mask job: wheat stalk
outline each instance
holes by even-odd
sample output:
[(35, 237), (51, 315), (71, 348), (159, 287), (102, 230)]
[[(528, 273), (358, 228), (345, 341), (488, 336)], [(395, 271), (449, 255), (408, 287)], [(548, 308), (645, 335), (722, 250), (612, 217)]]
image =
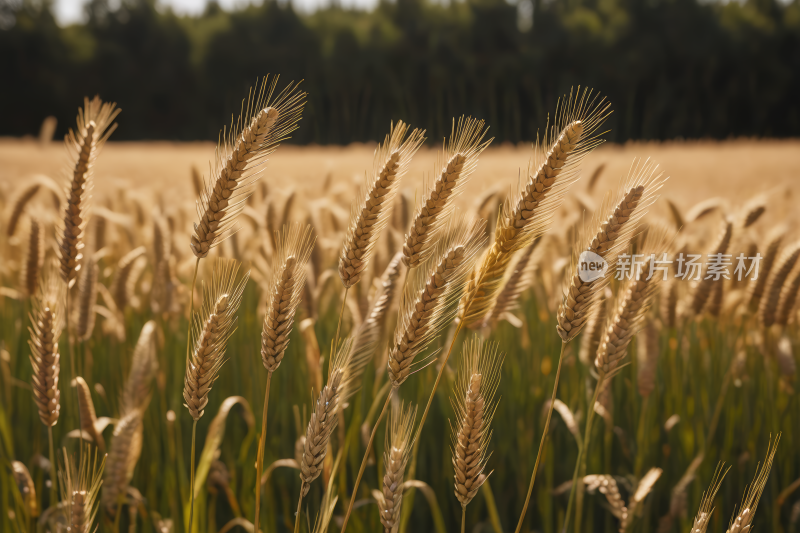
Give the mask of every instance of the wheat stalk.
[(38, 287), (39, 278), (44, 261), (45, 248), (43, 232), (38, 220), (31, 217), (28, 244), (24, 261), (24, 266), (21, 271), (21, 277), (20, 284), (24, 293), (29, 297), (35, 295)]
[(766, 291), (760, 302), (758, 313), (759, 322), (763, 327), (767, 328), (776, 323), (776, 317), (778, 313), (781, 294), (785, 289), (786, 281), (800, 258), (800, 240), (788, 246), (776, 264), (775, 271), (770, 277)]
[(391, 533), (396, 530), (399, 523), (403, 494), (403, 486), (405, 470), (410, 456), (413, 440), (413, 428), (416, 417), (416, 407), (411, 405), (407, 407), (401, 405), (397, 411), (392, 413), (387, 429), (387, 435), (384, 454), (384, 465), (385, 471), (381, 493), (381, 497), (377, 499), (381, 523), (383, 524), (385, 533)]
[(209, 393), (223, 364), (227, 342), (235, 329), (237, 322), (236, 315), (249, 274), (245, 274), (237, 284), (236, 279), (239, 267), (237, 261), (218, 259), (214, 266), (211, 283), (204, 288), (203, 306), (202, 311), (193, 317), (192, 354), (186, 365), (183, 396), (187, 409), (195, 422), (201, 418), (208, 401)]
[(487, 132), (484, 121), (461, 116), (457, 123), (453, 121), (450, 138), (444, 143), (442, 159), (436, 165), (441, 168), (441, 172), (426, 194), (419, 207), (403, 244), (403, 262), (408, 267), (415, 268), (427, 259), (454, 206), (454, 201), (460, 193), (477, 166), (480, 155), (494, 139), (483, 140)]
[[(599, 214), (590, 226), (594, 228), (587, 238), (581, 239), (588, 244), (576, 248), (572, 260), (570, 280), (559, 308), (557, 330), (563, 342), (568, 342), (575, 338), (585, 325), (598, 301), (599, 295), (610, 280), (610, 274), (615, 269), (617, 253), (627, 247), (648, 207), (655, 201), (658, 192), (666, 180), (661, 173), (657, 173), (658, 166), (647, 161), (643, 164), (635, 160), (619, 193), (618, 201), (599, 210)], [(578, 272), (579, 263), (584, 253), (592, 253), (606, 261), (608, 270), (603, 276), (587, 282), (582, 280)]]
[(76, 466), (74, 458), (69, 456), (63, 448), (63, 465), (59, 472), (59, 477), (61, 484), (62, 500), (66, 504), (65, 511), (69, 525), (67, 529), (68, 533), (90, 533), (97, 513), (97, 498), (103, 481), (102, 477), (106, 459), (105, 455), (99, 461), (97, 452), (92, 453), (88, 444), (86, 453), (81, 455), (80, 463)]
[(206, 257), (210, 251), (229, 235), (237, 217), (244, 207), (253, 185), (260, 177), (266, 159), (298, 126), (307, 94), (297, 91), (297, 84), (291, 83), (272, 99), (278, 79), (266, 76), (259, 87), (251, 91), (247, 101), (242, 103), (242, 111), (236, 123), (231, 125), (230, 130), (222, 133), (216, 150), (215, 159), (210, 171), (212, 178), (205, 186), (197, 202), (198, 223), (195, 224), (190, 246), (195, 256), (199, 259)]
[(78, 111), (76, 131), (71, 129), (64, 140), (71, 157), (69, 171), (69, 185), (66, 191), (67, 205), (63, 221), (63, 227), (59, 244), (61, 275), (66, 282), (74, 280), (81, 266), (82, 252), (84, 245), (83, 236), (88, 220), (88, 207), (92, 186), (92, 170), (96, 159), (103, 145), (116, 128), (116, 124), (112, 123), (120, 111), (114, 103), (104, 103), (97, 96), (92, 100), (84, 98), (84, 107)]
[(734, 514), (731, 520), (727, 533), (747, 533), (752, 529), (752, 525), (759, 501), (767, 482), (773, 461), (781, 435), (779, 432), (774, 441), (768, 445), (767, 455), (763, 465), (759, 468), (757, 467), (755, 476), (753, 481), (745, 493), (741, 503), (739, 512)]
[(497, 406), (495, 396), (500, 379), (500, 372), (504, 356), (498, 352), (498, 346), (493, 343), (484, 343), (476, 338), (466, 342), (462, 357), (462, 363), (451, 403), (456, 414), (456, 425), (451, 425), (455, 494), (463, 509), (469, 504), (490, 474), (484, 474), (489, 455), (487, 451), (491, 436), (491, 421)]
[(562, 202), (567, 188), (577, 179), (580, 165), (584, 157), (603, 141), (596, 132), (607, 116), (609, 104), (593, 95), (591, 90), (579, 90), (559, 100), (553, 124), (546, 127), (542, 146), (547, 146), (545, 153), (538, 142), (534, 150), (534, 159), (528, 167), (528, 179), (524, 188), (513, 196), (506, 198), (494, 233), (495, 239), (491, 247), (485, 251), (477, 269), (472, 275), (460, 304), (459, 320), (472, 327), (479, 326), (494, 304), (506, 270), (515, 252), (526, 247), (546, 230), (554, 213)]
[(85, 259), (86, 265), (82, 269), (78, 282), (78, 314), (76, 322), (76, 333), (79, 340), (83, 342), (89, 339), (92, 335), (95, 323), (95, 305), (97, 294), (97, 288), (99, 272), (99, 267), (93, 256), (89, 256)]
[(340, 255), (338, 271), (343, 285), (347, 290), (359, 281), (373, 251), (377, 238), (389, 219), (392, 203), (401, 179), (406, 172), (412, 158), (424, 140), (424, 131), (415, 129), (406, 136), (410, 127), (401, 121), (391, 128), (383, 143), (375, 151), (372, 175), (365, 189), (359, 196), (364, 199), (354, 204), (351, 210), (351, 220)]

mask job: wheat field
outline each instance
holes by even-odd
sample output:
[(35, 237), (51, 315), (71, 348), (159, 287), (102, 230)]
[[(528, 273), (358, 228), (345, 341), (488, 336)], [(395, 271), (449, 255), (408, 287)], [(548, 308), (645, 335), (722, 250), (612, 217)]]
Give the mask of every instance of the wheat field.
[[(177, 532), (280, 531), (425, 532), (691, 531), (695, 532), (800, 531), (800, 404), (796, 390), (800, 269), (797, 211), (800, 141), (765, 140), (603, 144), (605, 102), (569, 95), (536, 145), (492, 145), (490, 123), (456, 116), (450, 138), (426, 140), (418, 125), (387, 124), (387, 137), (378, 144), (331, 147), (280, 145), (302, 121), (303, 94), (291, 87), (281, 93), (254, 93), (245, 115), (219, 146), (211, 143), (113, 142), (114, 123), (124, 129), (125, 115), (98, 100), (87, 100), (66, 143), (0, 139), (0, 287), (0, 530), (12, 532)], [(683, 280), (684, 257), (698, 255), (698, 270)], [(600, 261), (607, 269), (587, 278), (586, 261)]]

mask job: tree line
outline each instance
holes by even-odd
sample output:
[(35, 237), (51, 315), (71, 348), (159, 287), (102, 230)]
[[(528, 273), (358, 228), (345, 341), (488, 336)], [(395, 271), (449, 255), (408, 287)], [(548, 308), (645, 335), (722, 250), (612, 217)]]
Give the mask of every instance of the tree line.
[(734, 136), (796, 137), (800, 132), (800, 0), (733, 0), (723, 3), (700, 0), (518, 0), (514, 5), (505, 0), (382, 0), (373, 11), (348, 10), (335, 5), (305, 15), (288, 3), (271, 0), (228, 13), (212, 2), (199, 17), (179, 16), (149, 0), (90, 0), (85, 23), (62, 27), (55, 21), (49, 0), (0, 0), (0, 94), (3, 104), (0, 135), (36, 134), (44, 116), (57, 116), (60, 134), (71, 124), (84, 95), (97, 95), (120, 104), (125, 113), (115, 139), (216, 139), (221, 125), (237, 112), (250, 86), (267, 73), (280, 73), (282, 81), (299, 80), (309, 95), (303, 122), (294, 142), (343, 143), (381, 139), (391, 120), (401, 119), (428, 130), (429, 138), (438, 139), (449, 132), (452, 117), (465, 114), (485, 118), (498, 141), (533, 140), (555, 108), (558, 97), (578, 85), (596, 88), (614, 104), (609, 139), (620, 142), (630, 139), (719, 138)]

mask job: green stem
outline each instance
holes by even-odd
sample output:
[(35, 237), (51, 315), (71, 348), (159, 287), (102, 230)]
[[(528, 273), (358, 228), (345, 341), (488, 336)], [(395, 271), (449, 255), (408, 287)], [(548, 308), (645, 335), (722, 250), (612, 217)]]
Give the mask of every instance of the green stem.
[(461, 529), (461, 533), (465, 533), (465, 520), (466, 506), (462, 504), (462, 510)]
[(193, 318), (194, 292), (195, 285), (199, 267), (200, 258), (198, 257), (195, 265), (194, 272), (190, 289), (190, 311), (188, 319), (187, 334), (186, 361), (187, 366), (188, 364), (190, 355), (191, 341), (191, 329)]
[(192, 533), (193, 513), (194, 500), (195, 468), (195, 452), (196, 430), (197, 420), (194, 419), (192, 429), (191, 454), (190, 477), (190, 512), (188, 533)]
[(641, 476), (647, 446), (645, 445), (646, 434), (645, 428), (646, 424), (647, 410), (649, 405), (650, 395), (649, 395), (644, 398), (641, 406), (640, 415), (637, 430), (637, 454), (635, 464), (634, 475), (638, 480)]
[[(337, 348), (342, 320), (345, 307), (349, 290), (349, 287), (345, 289), (343, 297), (339, 315), (337, 323), (337, 327), (335, 335), (334, 340), (330, 354), (330, 362), (332, 360)], [(329, 366), (328, 379), (330, 379), (331, 372), (332, 370), (332, 366), (329, 361)]]
[[(65, 297), (66, 311), (66, 328), (67, 344), (70, 358), (71, 374), (71, 378), (70, 382), (74, 381), (77, 375), (76, 370), (78, 366), (75, 360), (75, 351), (73, 345), (71, 331), (71, 314), (70, 295), (71, 289), (68, 283)], [(77, 382), (73, 385), (75, 392), (75, 406), (78, 414), (79, 422), (79, 464), (83, 464), (83, 437), (82, 418), (77, 387)]]
[[(579, 474), (583, 470), (585, 470), (586, 460), (586, 450), (589, 445), (593, 419), (595, 414), (594, 407), (598, 397), (599, 392), (606, 377), (602, 375), (596, 385), (591, 402), (587, 408), (587, 419), (584, 436), (583, 443), (579, 451), (579, 456), (575, 466), (569, 500), (564, 522), (563, 531), (568, 531), (568, 526), (574, 501), (576, 496)], [(578, 524), (579, 514), (576, 509), (576, 524)]]
[(520, 533), (531, 497), (539, 465), (543, 457), (545, 446), (549, 431), (549, 427), (556, 397), (562, 367), (562, 363), (566, 342), (562, 342), (556, 374), (549, 407), (541, 440), (530, 481), (526, 498), (515, 533)]
[(50, 465), (51, 490), (50, 501), (50, 507), (56, 506), (58, 504), (57, 483), (56, 465), (55, 460), (54, 444), (52, 426), (48, 426), (49, 453)]
[(266, 433), (268, 407), (269, 401), (269, 397), (272, 372), (268, 372), (264, 403), (262, 417), (262, 426), (257, 457), (257, 461), (256, 468), (257, 470), (255, 496), (256, 500), (255, 505), (254, 533), (259, 533), (260, 496), (261, 480)]
[(373, 427), (357, 477), (355, 483), (346, 514), (341, 528), (340, 533), (344, 533), (350, 516), (352, 512), (355, 500), (357, 496), (357, 490), (364, 472), (374, 438), (380, 423), (385, 415), (394, 391), (393, 387), (387, 395), (387, 397), (381, 412)]
[(299, 527), (301, 510), (301, 506), (303, 498), (303, 494), (305, 487), (305, 483), (302, 483), (301, 486), (300, 496), (298, 502), (295, 521), (294, 528), (294, 533), (299, 533)]

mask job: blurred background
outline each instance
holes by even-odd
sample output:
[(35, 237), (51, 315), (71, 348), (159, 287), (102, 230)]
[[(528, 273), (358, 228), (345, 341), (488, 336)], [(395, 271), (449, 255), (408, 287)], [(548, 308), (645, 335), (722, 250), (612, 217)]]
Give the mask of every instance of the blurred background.
[(0, 0), (0, 94), (3, 104), (0, 136), (36, 135), (46, 115), (58, 118), (57, 137), (66, 132), (84, 96), (98, 94), (124, 108), (124, 124), (114, 136), (114, 140), (216, 140), (221, 125), (239, 111), (242, 95), (265, 73), (280, 73), (284, 82), (301, 79), (310, 97), (303, 122), (292, 143), (344, 144), (382, 138), (390, 120), (402, 119), (428, 130), (429, 138), (438, 139), (449, 132), (451, 117), (465, 113), (487, 119), (497, 142), (531, 140), (555, 107), (556, 98), (577, 84), (596, 87), (615, 104), (609, 141), (747, 137), (786, 137), (800, 134), (800, 1), (767, 0), (719, 1), (691, 0), (347, 0), (307, 0), (254, 2), (187, 0)]

